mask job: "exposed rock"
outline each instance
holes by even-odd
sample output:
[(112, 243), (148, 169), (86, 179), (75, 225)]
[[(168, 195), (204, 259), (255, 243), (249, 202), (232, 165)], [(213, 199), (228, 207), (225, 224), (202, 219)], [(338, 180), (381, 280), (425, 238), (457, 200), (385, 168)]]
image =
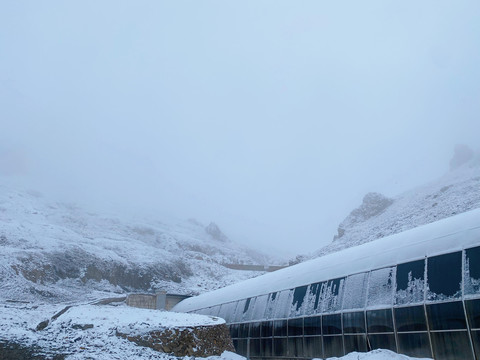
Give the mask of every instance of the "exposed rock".
[(49, 320), (46, 320), (41, 322), (37, 325), (36, 330), (37, 331), (41, 331), (45, 329), (49, 324)]
[(191, 327), (178, 329), (167, 329), (160, 331), (155, 331), (142, 335), (133, 336), (121, 333), (117, 331), (116, 335), (124, 338), (135, 343), (140, 346), (149, 347), (157, 351), (167, 353), (179, 357), (190, 356), (199, 357), (218, 356), (225, 351), (235, 351), (233, 345), (227, 326), (224, 323), (219, 325)]
[(210, 235), (213, 239), (224, 242), (228, 240), (228, 238), (213, 221), (205, 228), (206, 233)]
[(81, 330), (85, 330), (93, 328), (95, 326), (92, 324), (73, 324), (72, 327), (74, 329)]
[(379, 193), (371, 192), (365, 195), (362, 203), (359, 208), (353, 210), (345, 220), (339, 226), (337, 235), (334, 236), (334, 241), (341, 238), (345, 233), (345, 229), (353, 225), (358, 223), (363, 222), (380, 214), (395, 201)]

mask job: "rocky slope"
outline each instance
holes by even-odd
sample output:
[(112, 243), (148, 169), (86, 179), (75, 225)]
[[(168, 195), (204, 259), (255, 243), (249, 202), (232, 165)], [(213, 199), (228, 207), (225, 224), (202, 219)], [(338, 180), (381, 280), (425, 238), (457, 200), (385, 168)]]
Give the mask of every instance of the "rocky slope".
[(97, 298), (102, 292), (155, 291), (160, 289), (178, 293), (193, 294), (212, 289), (259, 274), (252, 272), (242, 272), (224, 268), (221, 263), (240, 264), (262, 264), (268, 261), (266, 256), (235, 243), (227, 238), (214, 223), (206, 227), (194, 220), (165, 223), (157, 219), (135, 219), (87, 212), (73, 205), (49, 201), (37, 192), (21, 190), (0, 184), (0, 298), (13, 300), (32, 301), (39, 298), (54, 302), (66, 302), (80, 297)]
[(361, 205), (350, 213), (341, 223), (338, 228), (338, 232), (334, 237), (333, 242), (317, 251), (312, 257), (319, 256), (407, 230), (412, 228), (480, 207), (480, 154), (476, 154), (464, 146), (458, 146), (450, 163), (450, 171), (440, 178), (429, 183), (411, 190), (392, 198), (387, 197), (377, 193), (370, 193), (365, 196)]

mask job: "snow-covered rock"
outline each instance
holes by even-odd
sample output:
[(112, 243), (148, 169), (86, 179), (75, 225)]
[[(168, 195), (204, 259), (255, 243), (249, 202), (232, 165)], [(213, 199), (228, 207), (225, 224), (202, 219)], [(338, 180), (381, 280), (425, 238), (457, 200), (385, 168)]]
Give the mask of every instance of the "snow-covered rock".
[(312, 255), (305, 258), (316, 257), (320, 256), (411, 229), (426, 224), (480, 207), (480, 154), (474, 156), (465, 150), (457, 150), (452, 160), (455, 165), (453, 169), (439, 179), (401, 194), (390, 199), (379, 194), (373, 193), (367, 194), (359, 208), (353, 210), (339, 226), (338, 234), (334, 238), (333, 242), (317, 251)]

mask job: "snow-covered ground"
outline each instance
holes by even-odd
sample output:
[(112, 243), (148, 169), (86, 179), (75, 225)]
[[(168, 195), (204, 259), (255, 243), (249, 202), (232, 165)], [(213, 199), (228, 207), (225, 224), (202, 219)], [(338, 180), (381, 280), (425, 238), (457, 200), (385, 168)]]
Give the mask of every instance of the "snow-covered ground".
[[(134, 335), (173, 327), (178, 328), (202, 325), (213, 325), (225, 323), (223, 319), (205, 316), (134, 308), (123, 305), (95, 305), (81, 304), (72, 307), (52, 321), (53, 316), (65, 308), (61, 306), (48, 304), (31, 305), (27, 304), (5, 303), (0, 306), (0, 339), (8, 339), (27, 348), (33, 346), (42, 351), (44, 356), (48, 358), (58, 354), (66, 355), (65, 360), (92, 359), (101, 360), (162, 359), (178, 359), (173, 356), (158, 352), (150, 348), (139, 346), (132, 342), (116, 335), (117, 331)], [(397, 354), (387, 350), (375, 350), (369, 353), (352, 353), (340, 358), (330, 358), (330, 360), (408, 360), (413, 358)], [(245, 358), (230, 352), (225, 352), (220, 356), (207, 357), (210, 360), (244, 360)], [(42, 330), (36, 330), (38, 325), (45, 320), (50, 320), (49, 324)], [(185, 360), (194, 359), (185, 356)]]

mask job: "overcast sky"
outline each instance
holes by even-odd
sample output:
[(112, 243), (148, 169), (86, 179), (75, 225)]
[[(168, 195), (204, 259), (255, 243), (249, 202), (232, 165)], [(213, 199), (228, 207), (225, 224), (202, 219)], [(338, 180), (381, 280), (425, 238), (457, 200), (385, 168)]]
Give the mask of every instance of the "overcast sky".
[(215, 221), (230, 238), (265, 249), (278, 249), (291, 255), (315, 250), (333, 239), (337, 226), (370, 190), (392, 196), (445, 174), (455, 143), (465, 143), (477, 149), (480, 130), (480, 1), (468, 1), (305, 1), (156, 1), (5, 1), (0, 1), (0, 154), (3, 176), (23, 175), (41, 190), (55, 192), (97, 208), (114, 208), (156, 214), (168, 213), (183, 218), (195, 218), (204, 223)]

